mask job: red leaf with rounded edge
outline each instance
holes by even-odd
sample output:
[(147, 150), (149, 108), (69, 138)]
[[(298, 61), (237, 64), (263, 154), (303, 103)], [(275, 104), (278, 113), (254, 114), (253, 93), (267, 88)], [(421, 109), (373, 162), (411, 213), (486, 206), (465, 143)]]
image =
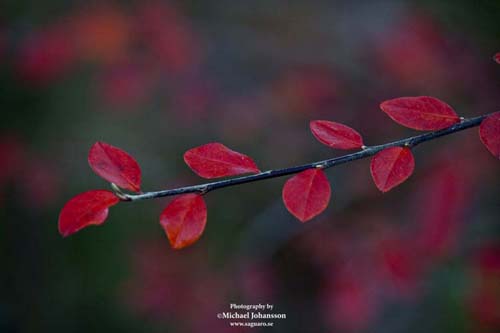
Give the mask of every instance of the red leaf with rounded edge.
[(404, 97), (392, 99), (381, 103), (379, 108), (397, 123), (410, 128), (418, 130), (438, 130), (446, 128), (456, 123), (460, 122), (460, 118), (449, 105), (435, 98), (427, 96), (421, 96), (417, 97)]
[(104, 222), (108, 215), (108, 208), (118, 203), (120, 200), (113, 192), (105, 190), (93, 190), (79, 194), (68, 201), (60, 212), (58, 223), (59, 232), (64, 237), (68, 236), (90, 225), (99, 225)]
[(171, 245), (175, 249), (180, 249), (192, 244), (200, 238), (204, 230), (207, 219), (207, 209), (203, 197), (197, 194), (186, 194), (178, 197), (171, 202), (162, 212), (160, 218), (160, 223), (165, 231)]
[(321, 120), (310, 121), (310, 128), (313, 135), (322, 143), (332, 148), (345, 149), (352, 149), (361, 148), (363, 145), (363, 140), (361, 136), (358, 132), (351, 128), (342, 124), (334, 122)]
[(306, 222), (321, 213), (328, 205), (331, 194), (331, 189), (327, 178), (323, 170), (319, 169), (309, 169), (301, 172), (288, 180), (283, 187), (282, 197), (287, 210), (302, 222)]
[(136, 192), (140, 191), (141, 177), (141, 170), (134, 158), (124, 151), (118, 148), (103, 142), (96, 142), (89, 151), (88, 160), (90, 166), (94, 171), (97, 174), (106, 180), (122, 188)]
[(250, 157), (232, 150), (219, 143), (210, 143), (188, 150), (184, 155), (184, 161), (195, 173), (204, 178), (210, 179), (247, 173), (258, 173), (260, 171), (255, 163)]
[(496, 61), (499, 65), (500, 63), (500, 52), (499, 52), (495, 54), (493, 58), (495, 62)]
[(393, 147), (382, 150), (379, 152), (372, 158), (370, 168), (371, 174), (377, 188), (382, 192), (386, 192), (408, 179), (413, 172), (415, 164), (413, 154), (409, 148)]
[(479, 132), (480, 138), (483, 143), (486, 147), (495, 157), (500, 159), (500, 112), (496, 112), (483, 120), (480, 125)]

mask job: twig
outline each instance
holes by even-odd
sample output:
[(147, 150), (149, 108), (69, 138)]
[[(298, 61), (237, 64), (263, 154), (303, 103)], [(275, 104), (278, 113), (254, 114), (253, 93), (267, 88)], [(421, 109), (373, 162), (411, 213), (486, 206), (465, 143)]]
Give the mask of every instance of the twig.
[(331, 167), (371, 156), (384, 149), (392, 147), (406, 147), (411, 148), (421, 143), (425, 142), (460, 131), (477, 126), (490, 114), (480, 116), (467, 119), (462, 119), (461, 122), (444, 129), (419, 135), (380, 145), (365, 147), (361, 150), (357, 152), (329, 159), (287, 168), (266, 171), (259, 173), (191, 186), (143, 193), (139, 194), (125, 194), (120, 192), (120, 199), (123, 201), (136, 201), (190, 193), (196, 193), (203, 194), (216, 189), (278, 177), (295, 174), (308, 169), (317, 168), (325, 169)]

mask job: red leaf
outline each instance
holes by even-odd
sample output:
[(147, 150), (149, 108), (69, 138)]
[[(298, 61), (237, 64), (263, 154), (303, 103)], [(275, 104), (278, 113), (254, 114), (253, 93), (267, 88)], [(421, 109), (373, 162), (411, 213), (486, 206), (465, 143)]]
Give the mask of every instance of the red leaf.
[(90, 225), (99, 225), (104, 222), (108, 215), (108, 208), (118, 203), (121, 200), (113, 194), (113, 192), (105, 190), (93, 190), (79, 194), (68, 201), (63, 208), (59, 216), (58, 225), (60, 234), (64, 237), (68, 236)]
[(96, 142), (91, 148), (89, 152), (88, 159), (89, 164), (96, 174), (108, 181), (115, 184), (120, 187), (125, 189), (137, 192), (140, 190), (141, 178), (141, 170), (136, 160), (127, 153), (120, 149), (103, 142)]
[(460, 122), (460, 118), (449, 105), (435, 98), (427, 96), (422, 96), (418, 97), (403, 97), (385, 101), (380, 105), (381, 109), (391, 118), (399, 124), (417, 130), (437, 130), (446, 128), (456, 123)]
[(413, 172), (415, 163), (414, 158), (409, 148), (393, 147), (382, 150), (372, 158), (370, 168), (372, 177), (378, 189), (383, 192), (387, 192), (396, 186), (404, 182)]
[(324, 171), (317, 169), (308, 169), (291, 178), (285, 183), (282, 194), (283, 201), (288, 211), (302, 222), (306, 222), (321, 213), (328, 205), (331, 194), (331, 190), (330, 185)]
[(175, 249), (180, 249), (192, 244), (200, 238), (204, 230), (207, 219), (207, 209), (204, 200), (200, 195), (194, 194), (186, 194), (180, 196), (172, 201), (163, 211), (160, 217), (160, 223), (164, 229), (167, 235), (171, 245)]
[(479, 132), (480, 138), (483, 143), (486, 147), (495, 157), (500, 159), (500, 112), (496, 112), (483, 120), (480, 125)]
[(210, 143), (188, 150), (184, 155), (184, 160), (189, 167), (197, 174), (202, 177), (210, 179), (247, 173), (256, 173), (260, 172), (255, 163), (250, 157), (234, 151), (219, 143)]
[(499, 52), (495, 54), (493, 58), (495, 62), (496, 61), (499, 65), (500, 63), (500, 52)]
[(363, 141), (361, 136), (358, 132), (351, 128), (342, 124), (334, 122), (321, 120), (310, 121), (310, 128), (314, 136), (322, 143), (332, 148), (345, 149), (352, 149), (361, 148), (363, 145)]

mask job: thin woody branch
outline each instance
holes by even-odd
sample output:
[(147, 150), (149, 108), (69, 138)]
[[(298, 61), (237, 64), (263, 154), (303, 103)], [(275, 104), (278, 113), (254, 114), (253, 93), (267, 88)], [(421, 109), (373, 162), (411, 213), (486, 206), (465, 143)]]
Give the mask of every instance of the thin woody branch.
[[(449, 127), (441, 130), (426, 133), (379, 145), (369, 146), (357, 152), (333, 158), (292, 167), (266, 171), (259, 173), (212, 182), (172, 189), (148, 192), (137, 194), (129, 194), (119, 193), (121, 201), (133, 201), (144, 200), (190, 193), (196, 193), (203, 194), (218, 189), (252, 182), (294, 174), (308, 169), (317, 168), (326, 169), (334, 166), (369, 157), (387, 148), (394, 147), (405, 147), (412, 148), (416, 145), (458, 132), (466, 129), (478, 126), (489, 114), (476, 117), (460, 120), (462, 121)], [(113, 188), (114, 192), (117, 189)]]

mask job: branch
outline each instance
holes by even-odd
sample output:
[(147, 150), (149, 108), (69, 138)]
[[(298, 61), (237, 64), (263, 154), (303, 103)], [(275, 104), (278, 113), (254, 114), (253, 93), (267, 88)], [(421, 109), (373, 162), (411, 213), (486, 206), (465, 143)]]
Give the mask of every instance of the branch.
[[(406, 138), (380, 145), (365, 147), (360, 151), (338, 157), (292, 167), (267, 171), (255, 174), (222, 180), (208, 183), (172, 189), (141, 193), (142, 194), (125, 194), (120, 192), (118, 197), (123, 201), (134, 201), (150, 199), (189, 193), (198, 193), (203, 194), (216, 189), (278, 177), (295, 174), (308, 169), (317, 168), (324, 169), (356, 160), (369, 157), (384, 149), (392, 147), (406, 147), (411, 148), (421, 143), (433, 140), (440, 137), (445, 136), (470, 128), (478, 126), (489, 114), (462, 120), (461, 122), (444, 129), (415, 136)], [(113, 189), (116, 194), (116, 188)]]

